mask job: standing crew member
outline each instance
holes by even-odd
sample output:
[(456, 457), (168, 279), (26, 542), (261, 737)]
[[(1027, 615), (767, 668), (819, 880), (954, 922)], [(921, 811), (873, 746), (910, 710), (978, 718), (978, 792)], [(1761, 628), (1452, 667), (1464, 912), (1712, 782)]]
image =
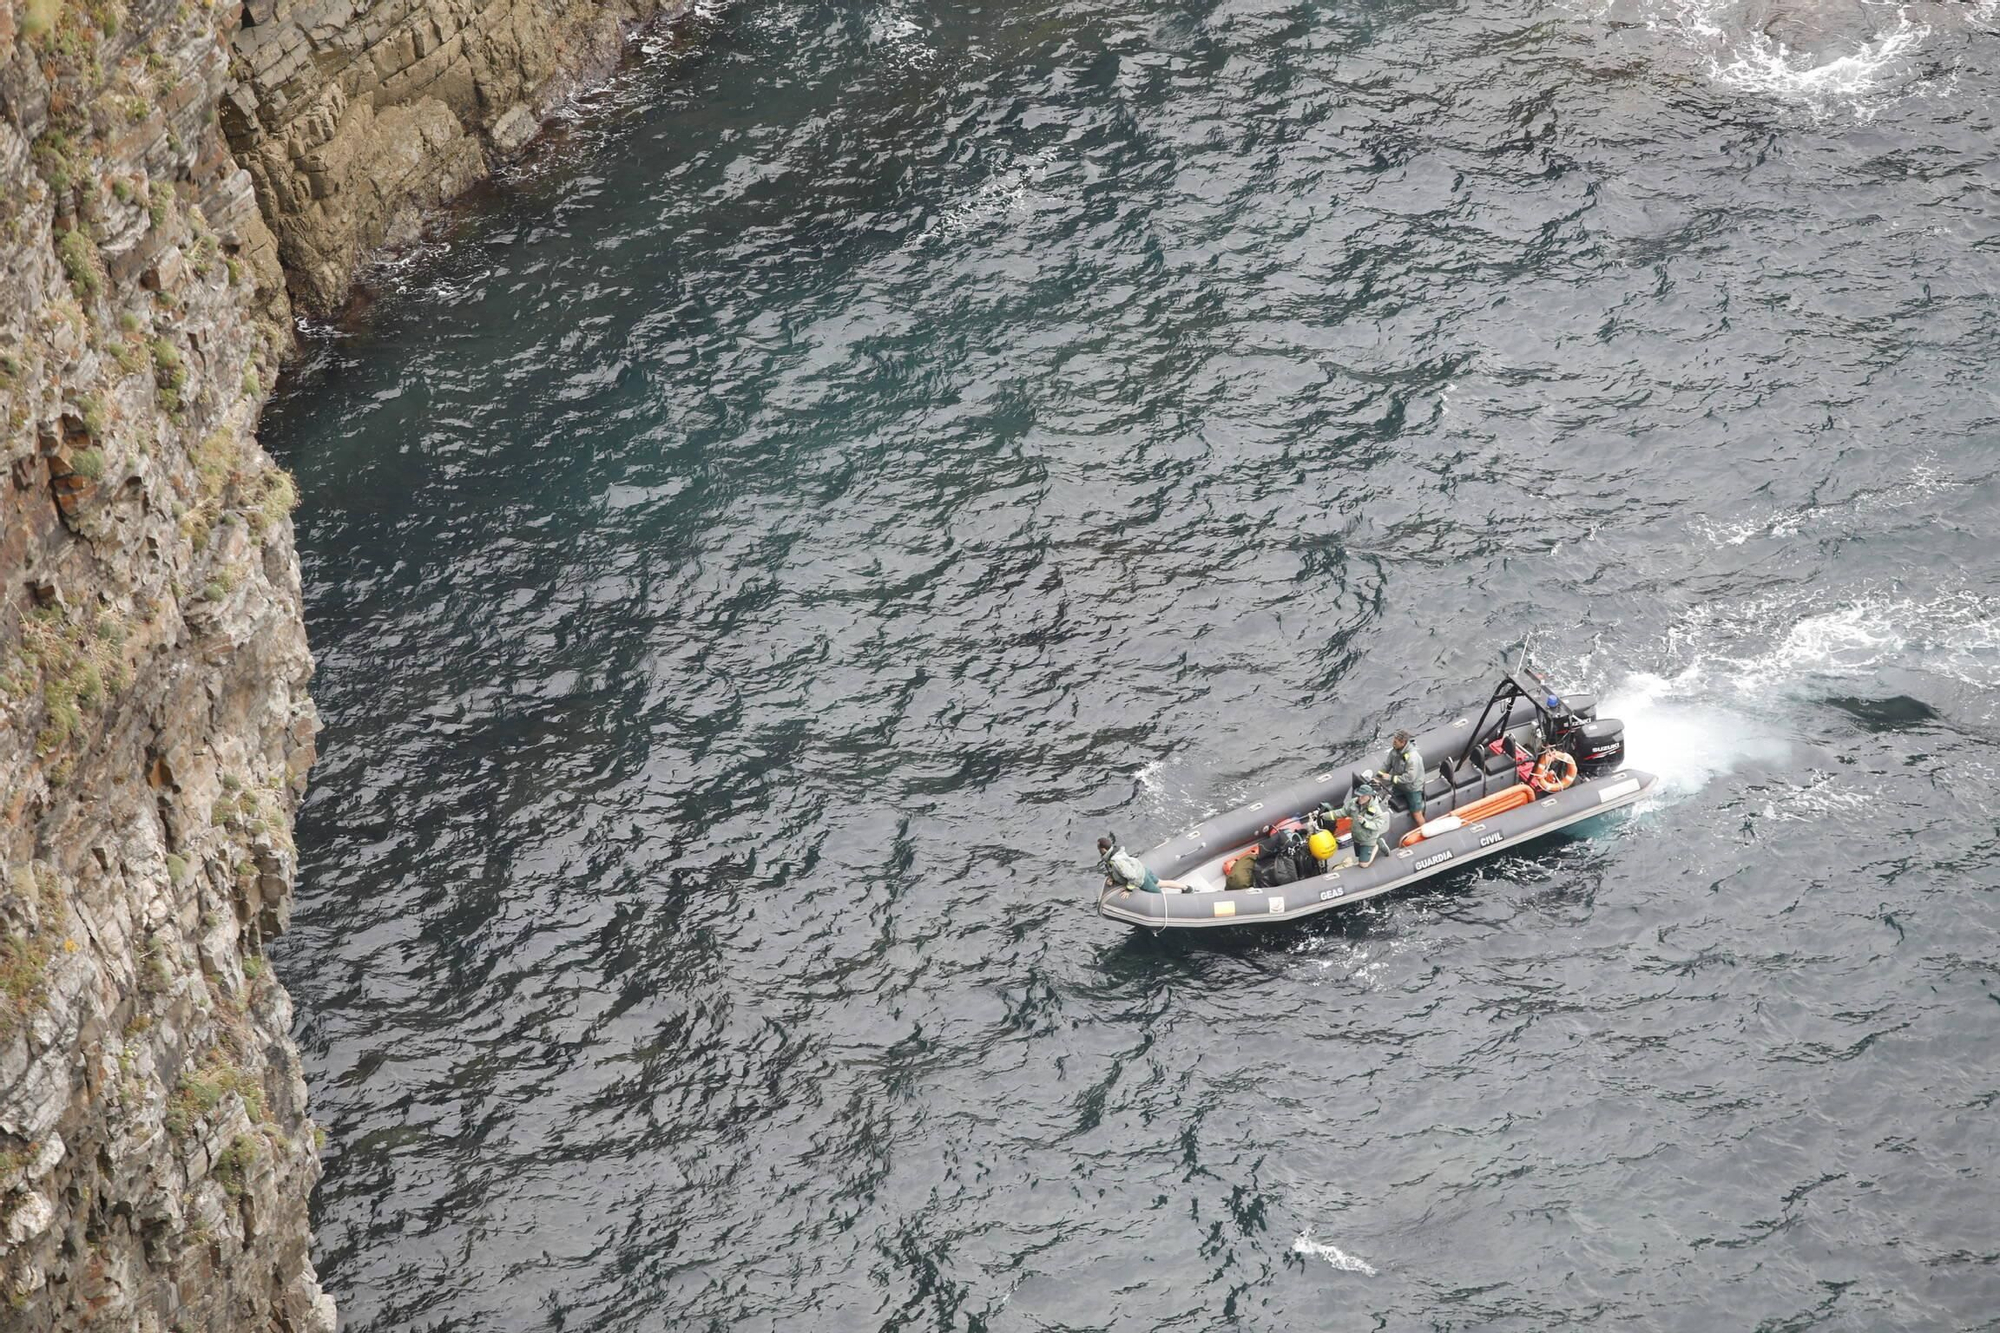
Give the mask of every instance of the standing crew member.
[(1420, 827), (1425, 824), (1424, 805), (1424, 760), (1407, 730), (1397, 730), (1392, 739), (1392, 748), (1383, 772), (1408, 801), (1416, 825)]
[(1160, 893), (1167, 891), (1184, 892), (1188, 888), (1184, 883), (1168, 880), (1162, 881), (1136, 857), (1129, 853), (1110, 836), (1098, 838), (1097, 847), (1100, 857), (1100, 866), (1106, 870), (1105, 888), (1121, 887), (1145, 892)]

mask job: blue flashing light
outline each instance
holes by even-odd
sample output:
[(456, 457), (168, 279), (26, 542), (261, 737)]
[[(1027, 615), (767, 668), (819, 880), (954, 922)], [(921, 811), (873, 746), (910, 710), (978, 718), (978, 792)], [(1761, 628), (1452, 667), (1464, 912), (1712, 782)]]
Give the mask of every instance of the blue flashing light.
[(1546, 704), (1549, 709), (1554, 710), (1560, 707), (1560, 700), (1558, 696), (1551, 695), (1547, 697)]

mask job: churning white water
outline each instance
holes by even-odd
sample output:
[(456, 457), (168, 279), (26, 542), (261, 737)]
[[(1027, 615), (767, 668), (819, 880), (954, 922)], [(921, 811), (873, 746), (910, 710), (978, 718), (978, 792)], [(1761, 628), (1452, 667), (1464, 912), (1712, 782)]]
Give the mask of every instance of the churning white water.
[(1813, 716), (1827, 698), (1881, 696), (1917, 687), (1937, 700), (1955, 698), (1975, 720), (1991, 716), (2000, 684), (2000, 612), (1991, 598), (1962, 590), (1920, 597), (1861, 588), (1841, 598), (1808, 591), (1690, 609), (1654, 652), (1636, 654), (1637, 660), (1656, 659), (1651, 668), (1612, 664), (1609, 649), (1596, 654), (1597, 662), (1557, 663), (1559, 680), (1605, 681), (1599, 715), (1623, 720), (1632, 764), (1661, 775), (1661, 798), (1689, 795), (1731, 771), (1784, 764), (1798, 746), (1817, 739), (1825, 724)]
[(1323, 1259), (1337, 1270), (1373, 1276), (1377, 1273), (1376, 1268), (1365, 1260), (1347, 1253), (1332, 1243), (1315, 1239), (1309, 1228), (1294, 1239), (1292, 1250), (1296, 1254)]
[(1804, 107), (1817, 117), (1844, 110), (1867, 118), (1883, 103), (1928, 87), (1953, 70), (1928, 66), (1923, 57), (1937, 22), (1965, 23), (1969, 19), (1937, 5), (1823, 1), (1778, 5), (1765, 0), (1642, 0), (1629, 7), (1613, 1), (1603, 13), (1621, 18), (1629, 13), (1647, 28), (1670, 36), (1693, 55), (1708, 78), (1721, 88)]

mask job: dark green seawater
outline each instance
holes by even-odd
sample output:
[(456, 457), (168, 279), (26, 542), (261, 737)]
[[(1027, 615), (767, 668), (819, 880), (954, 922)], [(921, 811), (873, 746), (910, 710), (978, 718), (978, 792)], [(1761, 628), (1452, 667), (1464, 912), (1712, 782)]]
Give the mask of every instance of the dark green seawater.
[[(633, 66), (431, 246), (377, 277), (382, 298), (351, 328), (312, 330), (265, 437), (302, 483), (298, 527), (326, 733), (305, 813), (297, 922), (279, 952), (328, 1145), (317, 1258), (352, 1331), (631, 1330), (1971, 1329), (2000, 1327), (2000, 896), (2000, 602), (2000, 157), (1991, 5), (1613, 2), (834, 5), (748, 2), (651, 38)], [(1564, 680), (1602, 692), (1668, 793), (1639, 811), (1306, 926), (1192, 940), (1134, 935), (1094, 916), (1090, 840), (1108, 826), (1138, 845), (1460, 709), (1524, 640)]]

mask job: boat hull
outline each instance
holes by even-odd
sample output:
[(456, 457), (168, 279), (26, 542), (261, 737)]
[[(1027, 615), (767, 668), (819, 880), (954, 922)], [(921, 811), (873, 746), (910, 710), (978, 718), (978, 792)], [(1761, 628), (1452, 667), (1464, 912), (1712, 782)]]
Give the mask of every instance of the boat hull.
[[(1140, 855), (1162, 880), (1187, 879), (1206, 891), (1155, 894), (1124, 889), (1105, 890), (1098, 909), (1107, 918), (1151, 929), (1200, 929), (1297, 920), (1392, 892), (1595, 816), (1633, 804), (1658, 787), (1655, 774), (1628, 768), (1581, 778), (1565, 791), (1544, 795), (1496, 815), (1465, 821), (1405, 848), (1396, 844), (1414, 825), (1408, 814), (1396, 817), (1372, 866), (1351, 866), (1276, 887), (1231, 890), (1218, 888), (1221, 862), (1255, 838), (1257, 829), (1344, 797), (1352, 780), (1352, 771), (1325, 772), (1240, 809), (1209, 820), (1193, 831)], [(1505, 785), (1500, 777), (1483, 787), (1437, 798), (1426, 806), (1429, 818), (1439, 819)], [(1452, 753), (1467, 736), (1463, 719), (1417, 738), (1426, 753)]]

